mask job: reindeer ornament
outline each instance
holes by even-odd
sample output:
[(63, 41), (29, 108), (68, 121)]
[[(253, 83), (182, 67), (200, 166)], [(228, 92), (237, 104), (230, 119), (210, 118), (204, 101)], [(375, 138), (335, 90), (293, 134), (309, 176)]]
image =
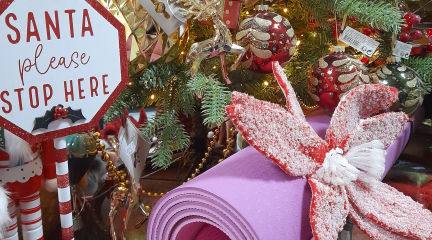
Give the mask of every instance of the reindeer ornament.
[(211, 17), (212, 24), (214, 28), (214, 37), (192, 45), (189, 51), (187, 58), (186, 63), (192, 62), (191, 71), (192, 78), (196, 76), (202, 61), (218, 56), (221, 56), (221, 63), (222, 73), (224, 78), (229, 85), (231, 82), (226, 69), (225, 56), (226, 52), (241, 54), (245, 52), (245, 49), (239, 45), (233, 44), (231, 32), (223, 22), (217, 12), (217, 8), (220, 3), (220, 0), (208, 0), (203, 4), (198, 3), (194, 0), (170, 0), (170, 2), (176, 2), (176, 4), (183, 5), (185, 8), (178, 8), (184, 17), (189, 16), (195, 16), (195, 19), (202, 21)]

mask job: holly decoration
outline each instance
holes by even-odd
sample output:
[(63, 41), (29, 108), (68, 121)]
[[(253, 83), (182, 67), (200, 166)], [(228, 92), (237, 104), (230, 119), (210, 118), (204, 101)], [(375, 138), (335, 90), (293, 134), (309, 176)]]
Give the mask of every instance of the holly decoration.
[(295, 52), (297, 39), (290, 23), (286, 18), (276, 13), (268, 11), (268, 6), (264, 5), (258, 5), (256, 8), (256, 13), (245, 19), (240, 25), (239, 31), (236, 36), (239, 45), (245, 48), (246, 52), (240, 55), (237, 61), (241, 61), (242, 65), (246, 68), (258, 73), (268, 73), (272, 72), (272, 61), (277, 61), (282, 65), (288, 63), (291, 59)]
[(412, 114), (423, 102), (425, 91), (423, 87), (423, 82), (420, 77), (414, 70), (400, 62), (400, 58), (392, 57), (392, 62), (374, 69), (370, 70), (370, 76), (373, 82), (384, 85), (393, 87), (399, 90), (399, 95), (398, 99), (391, 108), (391, 110), (396, 111), (402, 111), (408, 114)]
[(338, 104), (342, 95), (351, 89), (361, 84), (365, 84), (369, 83), (369, 77), (367, 71), (367, 69), (362, 62), (348, 54), (345, 54), (345, 48), (342, 46), (335, 46), (331, 54), (321, 58), (312, 66), (310, 73), (307, 79), (308, 91), (311, 97), (316, 101), (318, 105), (330, 111), (334, 110)]
[(83, 115), (81, 109), (74, 110), (70, 107), (64, 108), (63, 105), (58, 105), (45, 112), (44, 116), (39, 117), (35, 118), (34, 122), (34, 127), (32, 131), (34, 131), (42, 128), (47, 129), (49, 124), (54, 121), (58, 120), (62, 118), (66, 119), (70, 119), (72, 123), (75, 123), (76, 121), (86, 119)]

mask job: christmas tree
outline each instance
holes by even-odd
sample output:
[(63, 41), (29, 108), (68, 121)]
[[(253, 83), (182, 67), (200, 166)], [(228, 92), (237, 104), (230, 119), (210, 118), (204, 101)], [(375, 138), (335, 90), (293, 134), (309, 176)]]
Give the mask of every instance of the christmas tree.
[[(193, 130), (191, 134), (187, 133), (181, 118), (190, 116), (199, 124), (203, 126), (219, 125), (224, 122), (225, 106), (230, 104), (230, 92), (235, 91), (244, 92), (262, 100), (284, 105), (286, 100), (271, 72), (266, 74), (264, 69), (253, 69), (250, 64), (239, 64), (237, 46), (242, 28), (252, 21), (262, 21), (254, 19), (256, 6), (264, 4), (269, 6), (268, 12), (289, 20), (289, 28), (294, 30), (295, 36), (279, 36), (291, 40), (280, 44), (293, 47), (294, 52), (284, 60), (291, 60), (284, 66), (285, 72), (295, 91), (298, 99), (305, 111), (316, 107), (314, 100), (309, 96), (306, 81), (311, 67), (319, 58), (328, 55), (332, 46), (344, 44), (339, 39), (344, 29), (348, 26), (379, 42), (379, 47), (370, 57), (355, 48), (347, 46), (346, 52), (365, 63), (369, 67), (374, 67), (386, 62), (387, 58), (392, 56), (395, 40), (402, 40), (401, 31), (407, 25), (406, 14), (417, 10), (424, 15), (422, 22), (428, 22), (430, 8), (427, 1), (396, 1), (380, 0), (376, 1), (356, 0), (288, 0), (261, 3), (253, 0), (247, 0), (243, 3), (235, 1), (208, 1), (200, 3), (190, 0), (181, 0), (164, 3), (146, 0), (98, 0), (115, 16), (126, 25), (130, 49), (129, 84), (107, 113), (105, 121), (109, 122), (119, 118), (124, 108), (133, 109), (150, 106), (158, 106), (156, 116), (145, 124), (142, 131), (152, 139), (155, 135), (158, 140), (153, 166), (167, 168), (171, 162), (173, 149), (183, 149), (189, 146), (191, 135), (207, 135), (206, 131)], [(402, 62), (411, 67), (423, 78), (426, 91), (430, 89), (430, 81), (432, 77), (432, 61), (428, 52), (422, 52), (420, 57), (412, 57)], [(162, 31), (163, 21), (158, 23), (149, 13), (155, 12), (169, 18), (172, 8), (167, 6), (177, 6), (176, 14), (188, 19), (169, 35)], [(222, 35), (225, 47), (220, 58), (207, 55), (198, 55), (203, 52), (194, 49), (201, 43), (211, 44), (216, 34)], [(250, 41), (258, 41), (266, 47), (277, 46), (267, 41), (262, 31)], [(231, 31), (222, 33), (212, 25), (218, 17)], [(213, 6), (219, 16), (213, 16), (209, 10)], [(237, 24), (223, 18), (237, 19)], [(420, 38), (412, 44), (425, 43)], [(246, 54), (241, 61), (251, 60)], [(279, 51), (291, 53), (290, 48)], [(198, 59), (194, 54), (201, 56), (204, 60)], [(211, 24), (202, 22), (209, 19)], [(422, 47), (429, 50), (429, 46)]]

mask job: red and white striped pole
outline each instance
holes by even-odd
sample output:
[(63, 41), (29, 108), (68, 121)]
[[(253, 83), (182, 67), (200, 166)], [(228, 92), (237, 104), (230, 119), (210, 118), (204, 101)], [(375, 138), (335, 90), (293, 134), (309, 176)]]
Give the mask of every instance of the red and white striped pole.
[(74, 239), (73, 222), (72, 212), (71, 197), (69, 179), (68, 161), (66, 145), (66, 137), (62, 137), (54, 139), (54, 153), (56, 161), (56, 169), (58, 192), (58, 198), (59, 202), (60, 216), (62, 232), (62, 240), (70, 240)]

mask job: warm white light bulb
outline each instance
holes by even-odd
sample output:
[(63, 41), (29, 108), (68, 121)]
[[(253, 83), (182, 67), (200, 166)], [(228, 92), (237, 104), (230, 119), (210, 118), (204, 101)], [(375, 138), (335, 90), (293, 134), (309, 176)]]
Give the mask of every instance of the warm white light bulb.
[(269, 85), (269, 82), (268, 81), (264, 81), (264, 85), (267, 86)]
[(300, 45), (300, 41), (299, 39), (296, 43), (296, 46)]
[(153, 99), (155, 98), (155, 95), (152, 94), (150, 98)]

